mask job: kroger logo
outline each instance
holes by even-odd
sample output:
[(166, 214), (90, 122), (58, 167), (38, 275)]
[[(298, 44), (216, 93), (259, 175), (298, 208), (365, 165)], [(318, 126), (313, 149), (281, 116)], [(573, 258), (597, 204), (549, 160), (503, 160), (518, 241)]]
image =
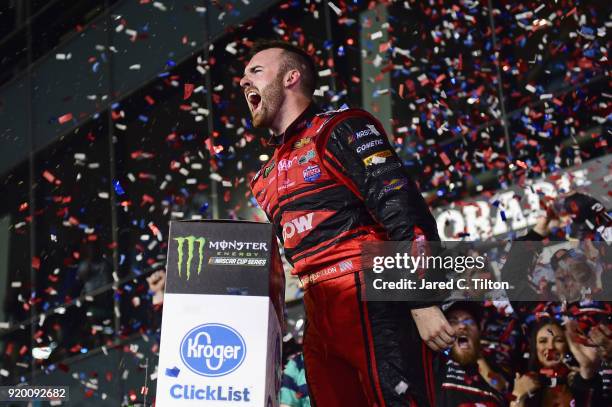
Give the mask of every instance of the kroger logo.
[(199, 375), (211, 377), (215, 377), (227, 375), (237, 369), (242, 363), (246, 354), (246, 348), (244, 340), (238, 332), (229, 326), (213, 323), (198, 326), (189, 331), (182, 340), (180, 347), (180, 355), (183, 362), (190, 370)]

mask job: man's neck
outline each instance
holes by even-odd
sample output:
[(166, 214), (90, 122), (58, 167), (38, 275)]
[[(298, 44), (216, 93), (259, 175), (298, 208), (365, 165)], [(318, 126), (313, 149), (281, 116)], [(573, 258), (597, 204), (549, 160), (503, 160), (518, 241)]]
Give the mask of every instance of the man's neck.
[(277, 136), (283, 134), (287, 129), (307, 108), (312, 101), (304, 97), (298, 98), (287, 98), (281, 107), (277, 115), (277, 121), (275, 121), (272, 131)]

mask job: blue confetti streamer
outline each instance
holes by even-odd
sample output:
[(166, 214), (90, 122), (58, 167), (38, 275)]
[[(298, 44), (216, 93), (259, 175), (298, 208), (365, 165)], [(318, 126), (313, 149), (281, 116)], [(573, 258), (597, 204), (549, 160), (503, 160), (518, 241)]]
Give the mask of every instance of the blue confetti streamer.
[(120, 196), (125, 194), (125, 192), (121, 185), (120, 184), (119, 180), (114, 180), (113, 183), (114, 189), (117, 194), (118, 195)]
[(178, 367), (174, 367), (171, 369), (166, 368), (165, 373), (166, 376), (171, 377), (178, 377), (180, 372), (180, 370)]

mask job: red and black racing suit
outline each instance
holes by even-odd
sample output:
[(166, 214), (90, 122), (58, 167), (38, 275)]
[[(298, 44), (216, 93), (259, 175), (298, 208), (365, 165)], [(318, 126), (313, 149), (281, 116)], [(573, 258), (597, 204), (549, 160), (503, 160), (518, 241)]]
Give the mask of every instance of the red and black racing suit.
[(304, 351), (307, 378), (312, 403), (323, 407), (346, 406), (427, 406), (435, 391), (431, 362), (432, 355), (421, 340), (409, 312), (411, 307), (432, 305), (423, 303), (364, 302), (359, 288), (363, 279), (360, 263), (360, 244), (385, 240), (402, 241), (424, 240), (439, 241), (436, 223), (417, 187), (410, 178), (390, 143), (381, 124), (366, 111), (355, 109), (319, 113), (314, 105), (310, 105), (278, 138), (281, 142), (271, 159), (252, 179), (251, 188), (258, 203), (273, 224), (283, 244), (287, 258), (305, 288), (304, 300), (307, 316)]

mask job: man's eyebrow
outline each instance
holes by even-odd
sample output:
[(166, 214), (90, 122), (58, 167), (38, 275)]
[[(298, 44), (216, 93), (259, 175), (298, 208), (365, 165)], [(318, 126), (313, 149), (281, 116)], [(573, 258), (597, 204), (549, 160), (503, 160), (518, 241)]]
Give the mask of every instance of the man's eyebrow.
[[(248, 69), (249, 70), (247, 71), (254, 72), (252, 71), (257, 68), (262, 68), (264, 67), (260, 65), (256, 65), (252, 67)], [(246, 76), (246, 72), (247, 70), (246, 69), (244, 73)]]

